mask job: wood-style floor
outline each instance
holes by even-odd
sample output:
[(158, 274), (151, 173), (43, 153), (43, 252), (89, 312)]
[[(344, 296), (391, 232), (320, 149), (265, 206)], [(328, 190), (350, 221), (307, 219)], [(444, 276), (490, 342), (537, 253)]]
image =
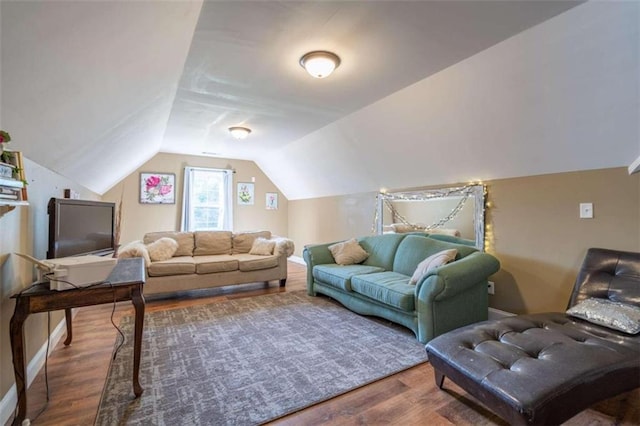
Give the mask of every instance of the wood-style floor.
[[(419, 425), (502, 425), (507, 424), (481, 406), (455, 384), (446, 380), (444, 392), (434, 385), (433, 369), (426, 363), (379, 381), (273, 422), (278, 425)], [(34, 425), (89, 425), (94, 423), (117, 332), (110, 322), (111, 304), (79, 309), (73, 321), (74, 333), (72, 346), (64, 347), (62, 341), (52, 350), (48, 363), (50, 401), (43, 412), (38, 416), (46, 404), (44, 377), (44, 368), (38, 375), (28, 391), (28, 416)], [(196, 296), (192, 294), (164, 300), (147, 301), (147, 312), (201, 304), (215, 303), (231, 299), (285, 291), (305, 289), (306, 270), (304, 266), (290, 262), (286, 288), (281, 290), (275, 282), (268, 287), (263, 284), (253, 284), (232, 288), (209, 290)], [(572, 425), (597, 425), (640, 424), (640, 390), (637, 390), (603, 402), (577, 415), (566, 423)], [(130, 303), (118, 303), (113, 320), (118, 324), (122, 316), (134, 314)]]

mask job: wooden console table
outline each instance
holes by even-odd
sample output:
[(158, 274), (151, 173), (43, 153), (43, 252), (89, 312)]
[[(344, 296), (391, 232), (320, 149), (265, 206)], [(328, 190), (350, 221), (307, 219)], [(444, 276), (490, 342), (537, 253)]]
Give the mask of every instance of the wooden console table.
[(20, 425), (26, 416), (27, 406), (26, 386), (25, 351), (23, 324), (30, 313), (46, 312), (64, 309), (67, 329), (67, 335), (64, 345), (70, 345), (72, 338), (71, 308), (87, 306), (131, 300), (135, 310), (133, 386), (135, 397), (142, 395), (143, 389), (139, 382), (139, 374), (145, 304), (143, 293), (143, 286), (146, 276), (142, 257), (129, 259), (120, 259), (107, 279), (107, 283), (84, 288), (60, 291), (49, 290), (49, 282), (39, 283), (20, 293), (11, 296), (16, 299), (15, 310), (10, 322), (10, 335), (18, 402), (18, 412), (12, 425)]

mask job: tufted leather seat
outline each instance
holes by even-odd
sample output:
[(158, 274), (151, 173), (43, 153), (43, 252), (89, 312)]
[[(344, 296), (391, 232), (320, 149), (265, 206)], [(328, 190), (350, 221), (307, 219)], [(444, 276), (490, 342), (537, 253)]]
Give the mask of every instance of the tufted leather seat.
[[(559, 313), (544, 313), (511, 317), (499, 320), (482, 322), (455, 330), (438, 337), (427, 344), (426, 349), (436, 374), (436, 384), (442, 388), (445, 375), (512, 424), (556, 424), (564, 421), (596, 402), (640, 386), (640, 335), (632, 336)], [(599, 297), (640, 306), (640, 254), (602, 249), (589, 249), (579, 274), (569, 304), (571, 306), (589, 297)]]

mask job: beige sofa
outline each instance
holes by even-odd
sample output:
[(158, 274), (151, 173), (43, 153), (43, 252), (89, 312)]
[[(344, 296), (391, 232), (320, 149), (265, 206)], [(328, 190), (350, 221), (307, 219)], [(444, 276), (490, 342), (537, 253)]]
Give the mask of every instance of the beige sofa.
[[(165, 293), (232, 285), (237, 284), (278, 280), (281, 287), (285, 285), (287, 276), (287, 257), (293, 254), (293, 242), (289, 239), (272, 236), (270, 231), (243, 232), (235, 233), (228, 231), (198, 231), (194, 232), (156, 232), (145, 234), (143, 240), (134, 242), (122, 247), (118, 254), (118, 258), (133, 257), (145, 257), (148, 278), (144, 286), (145, 295)], [(166, 260), (155, 260), (148, 254), (153, 252), (153, 244), (165, 236), (178, 242), (172, 257)], [(273, 253), (269, 255), (249, 254), (257, 237), (274, 242)]]

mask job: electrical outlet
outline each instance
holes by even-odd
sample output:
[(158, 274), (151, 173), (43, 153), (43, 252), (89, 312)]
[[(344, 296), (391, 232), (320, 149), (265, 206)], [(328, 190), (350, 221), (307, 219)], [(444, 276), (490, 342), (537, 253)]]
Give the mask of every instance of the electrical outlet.
[(488, 294), (493, 295), (495, 294), (495, 289), (494, 284), (495, 286), (494, 282), (490, 281), (488, 281)]

